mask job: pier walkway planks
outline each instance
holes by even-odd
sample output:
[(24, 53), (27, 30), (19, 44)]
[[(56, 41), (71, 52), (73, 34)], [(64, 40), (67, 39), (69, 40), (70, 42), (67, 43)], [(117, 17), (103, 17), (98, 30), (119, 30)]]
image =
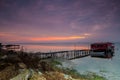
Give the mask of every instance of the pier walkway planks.
[(68, 59), (69, 60), (78, 58), (85, 57), (90, 55), (90, 50), (71, 50), (69, 51), (59, 51), (55, 52), (41, 53), (37, 53), (37, 54), (41, 59), (54, 58), (59, 58)]

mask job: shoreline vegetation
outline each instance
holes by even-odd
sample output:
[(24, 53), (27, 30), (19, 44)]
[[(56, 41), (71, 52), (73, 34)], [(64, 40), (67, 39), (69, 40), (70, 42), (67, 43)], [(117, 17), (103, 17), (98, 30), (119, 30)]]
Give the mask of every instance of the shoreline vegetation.
[(62, 62), (61, 62), (57, 59), (41, 59), (33, 53), (24, 52), (18, 51), (20, 52), (13, 51), (1, 50), (0, 53), (0, 80), (107, 80), (107, 79), (99, 75), (96, 75), (98, 74), (91, 72), (86, 73), (88, 74), (79, 74), (75, 69), (64, 67), (63, 66)]

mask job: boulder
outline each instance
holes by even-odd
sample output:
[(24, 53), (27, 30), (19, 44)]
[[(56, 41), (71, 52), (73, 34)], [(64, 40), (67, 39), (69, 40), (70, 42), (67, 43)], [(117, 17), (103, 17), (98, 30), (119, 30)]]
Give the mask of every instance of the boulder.
[(18, 67), (22, 69), (26, 69), (27, 67), (24, 63), (20, 62), (22, 63), (18, 63)]

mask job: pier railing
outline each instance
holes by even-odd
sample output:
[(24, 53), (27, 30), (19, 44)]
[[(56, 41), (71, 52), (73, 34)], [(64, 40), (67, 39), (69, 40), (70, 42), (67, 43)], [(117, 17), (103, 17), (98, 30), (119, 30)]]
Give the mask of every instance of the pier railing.
[(69, 51), (59, 51), (55, 52), (41, 53), (37, 53), (37, 56), (40, 56), (38, 57), (42, 59), (53, 58), (59, 58), (68, 59), (69, 60), (78, 58), (85, 57), (90, 55), (90, 50), (71, 50)]

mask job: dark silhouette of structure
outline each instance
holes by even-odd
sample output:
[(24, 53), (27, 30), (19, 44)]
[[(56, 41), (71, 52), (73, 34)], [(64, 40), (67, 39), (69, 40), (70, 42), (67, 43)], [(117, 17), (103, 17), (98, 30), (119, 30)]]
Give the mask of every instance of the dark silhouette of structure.
[(0, 53), (2, 48), (2, 43), (0, 43)]
[(2, 43), (0, 43), (0, 53), (1, 51), (1, 50), (12, 51), (20, 51), (21, 50), (21, 46), (20, 45), (16, 45), (12, 44), (2, 45)]
[(112, 58), (114, 54), (114, 44), (110, 42), (105, 42), (103, 43), (95, 43), (91, 44), (91, 56), (94, 57), (101, 57), (108, 58)]

